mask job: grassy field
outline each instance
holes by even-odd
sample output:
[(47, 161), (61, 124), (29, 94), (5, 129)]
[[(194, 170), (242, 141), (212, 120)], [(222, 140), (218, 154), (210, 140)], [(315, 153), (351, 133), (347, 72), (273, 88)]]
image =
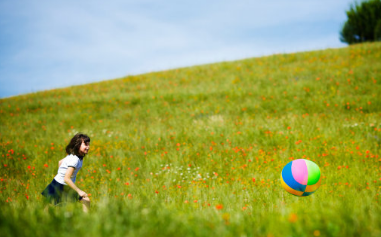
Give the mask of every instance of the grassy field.
[[(381, 43), (355, 45), (346, 48), (291, 54), (286, 54), (199, 66), (133, 76), (97, 83), (29, 94), (0, 100), (0, 234), (5, 236), (153, 236), (381, 236), (381, 210), (380, 206), (381, 174), (380, 156), (381, 130)], [(91, 194), (92, 209), (89, 214), (83, 213), (77, 203), (46, 208), (40, 193), (56, 174), (58, 161), (65, 156), (65, 146), (76, 132), (86, 132), (91, 138), (91, 149), (77, 178), (77, 186)], [(309, 159), (319, 165), (322, 173), (322, 186), (310, 197), (297, 197), (289, 194), (279, 185), (282, 167), (292, 160), (300, 158)]]

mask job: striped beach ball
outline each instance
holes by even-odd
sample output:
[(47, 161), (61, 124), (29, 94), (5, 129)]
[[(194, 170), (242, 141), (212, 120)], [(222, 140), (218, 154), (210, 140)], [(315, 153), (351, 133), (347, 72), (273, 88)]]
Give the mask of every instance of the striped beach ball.
[(285, 165), (282, 171), (281, 176), (281, 184), (284, 189), (288, 192), (294, 195), (299, 196), (308, 196), (315, 192), (319, 187), (321, 183), (321, 177), (320, 169), (317, 164), (309, 160), (303, 159), (298, 159), (292, 161)]

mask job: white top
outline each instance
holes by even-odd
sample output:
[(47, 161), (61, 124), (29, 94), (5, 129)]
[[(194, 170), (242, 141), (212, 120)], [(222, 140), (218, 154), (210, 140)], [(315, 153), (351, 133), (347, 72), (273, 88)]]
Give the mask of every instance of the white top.
[(76, 178), (76, 176), (78, 172), (81, 168), (82, 166), (83, 160), (78, 157), (79, 156), (73, 155), (69, 155), (64, 158), (62, 163), (58, 169), (58, 173), (57, 174), (54, 178), (58, 183), (65, 185), (67, 185), (64, 180), (65, 175), (68, 168), (70, 167), (74, 167), (75, 169), (71, 177), (71, 179), (75, 184)]

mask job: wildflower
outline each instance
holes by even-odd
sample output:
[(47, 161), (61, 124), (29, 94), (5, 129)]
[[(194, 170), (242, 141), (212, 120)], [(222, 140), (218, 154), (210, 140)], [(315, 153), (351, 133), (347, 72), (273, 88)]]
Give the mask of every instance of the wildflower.
[(228, 222), (228, 221), (230, 218), (230, 214), (229, 213), (225, 213), (222, 215), (222, 219), (226, 221), (224, 222)]
[(217, 210), (219, 210), (223, 209), (223, 205), (221, 204), (219, 204), (215, 206)]
[(295, 213), (291, 213), (288, 219), (289, 222), (294, 223), (297, 221), (297, 215)]

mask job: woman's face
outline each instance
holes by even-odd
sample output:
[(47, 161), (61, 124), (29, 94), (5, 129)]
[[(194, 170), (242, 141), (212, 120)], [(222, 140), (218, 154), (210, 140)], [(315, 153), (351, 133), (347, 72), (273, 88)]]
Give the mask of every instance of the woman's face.
[(85, 143), (83, 140), (82, 143), (79, 149), (79, 154), (82, 156), (84, 156), (88, 153), (90, 145), (90, 142)]

